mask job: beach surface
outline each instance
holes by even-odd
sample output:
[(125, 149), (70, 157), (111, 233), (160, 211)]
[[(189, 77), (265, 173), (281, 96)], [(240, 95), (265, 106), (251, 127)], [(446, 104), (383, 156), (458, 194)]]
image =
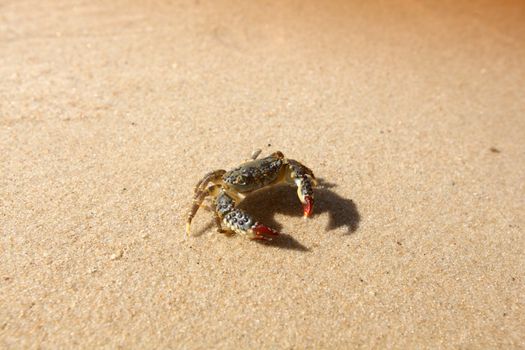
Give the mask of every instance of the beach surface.
[[(525, 3), (521, 1), (368, 1), (68, 1), (4, 0), (0, 4), (0, 348), (269, 349), (428, 348), (525, 349)], [(217, 233), (212, 213), (202, 208), (194, 219), (191, 236), (186, 239), (184, 227), (195, 184), (210, 170), (233, 168), (247, 159), (254, 149), (262, 149), (262, 156), (278, 150), (310, 167), (319, 179), (313, 216), (305, 221), (294, 187), (277, 186), (251, 194), (240, 206), (264, 223), (284, 233), (268, 244)]]

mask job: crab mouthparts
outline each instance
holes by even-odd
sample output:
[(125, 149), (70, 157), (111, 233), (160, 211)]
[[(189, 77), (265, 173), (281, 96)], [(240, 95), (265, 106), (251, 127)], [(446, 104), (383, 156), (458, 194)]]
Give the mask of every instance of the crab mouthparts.
[(314, 200), (313, 199), (311, 196), (306, 196), (304, 197), (305, 203), (303, 203), (303, 208), (304, 216), (307, 217), (311, 215), (313, 211)]

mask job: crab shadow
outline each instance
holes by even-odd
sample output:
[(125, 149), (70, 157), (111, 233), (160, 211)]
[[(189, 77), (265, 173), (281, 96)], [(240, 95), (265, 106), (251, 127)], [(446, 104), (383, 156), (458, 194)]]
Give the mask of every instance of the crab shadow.
[[(253, 193), (248, 196), (239, 204), (239, 208), (243, 209), (251, 214), (264, 224), (277, 230), (282, 231), (283, 226), (274, 219), (277, 213), (289, 216), (302, 217), (302, 208), (297, 196), (295, 188), (285, 184), (283, 184), (262, 189)], [(315, 199), (314, 214), (309, 220), (315, 219), (316, 216), (325, 213), (329, 213), (329, 219), (325, 231), (331, 231), (342, 227), (346, 228), (346, 234), (351, 234), (358, 229), (361, 217), (354, 202), (340, 196), (332, 190), (336, 185), (318, 178), (319, 185), (315, 190)], [(257, 242), (263, 245), (284, 249), (306, 252), (311, 250), (302, 244), (289, 234), (282, 233), (271, 241)], [(201, 235), (208, 230), (214, 227), (213, 222), (209, 222), (197, 235)]]
[[(279, 231), (283, 228), (281, 224), (275, 220), (275, 214), (279, 213), (288, 216), (293, 216), (302, 217), (302, 208), (297, 196), (295, 188), (288, 185), (278, 185), (257, 191), (249, 195), (239, 206), (256, 217), (261, 222)], [(351, 234), (358, 229), (361, 218), (356, 205), (351, 199), (347, 199), (340, 196), (332, 190), (336, 185), (318, 178), (319, 185), (315, 190), (315, 200), (314, 213), (310, 220), (323, 213), (328, 213), (329, 219), (325, 231), (331, 231), (340, 228), (346, 228), (345, 234)], [(309, 251), (309, 249), (296, 240), (291, 236), (287, 234), (281, 234), (278, 238), (263, 244), (282, 248), (303, 251)]]

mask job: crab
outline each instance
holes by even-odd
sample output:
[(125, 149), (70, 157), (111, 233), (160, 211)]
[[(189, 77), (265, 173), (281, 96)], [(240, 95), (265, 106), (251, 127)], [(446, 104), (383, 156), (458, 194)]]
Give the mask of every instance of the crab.
[(317, 183), (312, 170), (295, 160), (286, 158), (281, 151), (275, 152), (264, 158), (257, 160), (260, 150), (253, 153), (250, 160), (229, 171), (217, 170), (207, 173), (197, 184), (194, 190), (193, 202), (188, 214), (186, 224), (186, 232), (189, 236), (191, 222), (206, 198), (211, 197), (211, 208), (213, 212), (218, 232), (228, 234), (238, 233), (254, 240), (268, 241), (279, 235), (277, 231), (257, 221), (248, 213), (236, 207), (248, 194), (265, 187), (281, 183), (288, 183), (296, 186), (298, 197), (303, 207), (304, 218), (311, 216), (313, 212), (314, 198), (313, 189)]

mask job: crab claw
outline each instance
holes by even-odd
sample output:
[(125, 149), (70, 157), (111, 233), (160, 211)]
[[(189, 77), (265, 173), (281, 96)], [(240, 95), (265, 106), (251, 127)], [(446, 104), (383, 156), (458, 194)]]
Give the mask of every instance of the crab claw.
[[(271, 238), (279, 235), (279, 232), (259, 223), (256, 223), (252, 228), (252, 229), (255, 233), (255, 237), (253, 237), (253, 239), (260, 240), (264, 240), (268, 241), (272, 239)], [(267, 237), (270, 236), (272, 237)]]
[(305, 196), (304, 198), (305, 202), (303, 203), (303, 207), (304, 217), (307, 217), (311, 215), (313, 211), (314, 200), (313, 197), (309, 196)]

